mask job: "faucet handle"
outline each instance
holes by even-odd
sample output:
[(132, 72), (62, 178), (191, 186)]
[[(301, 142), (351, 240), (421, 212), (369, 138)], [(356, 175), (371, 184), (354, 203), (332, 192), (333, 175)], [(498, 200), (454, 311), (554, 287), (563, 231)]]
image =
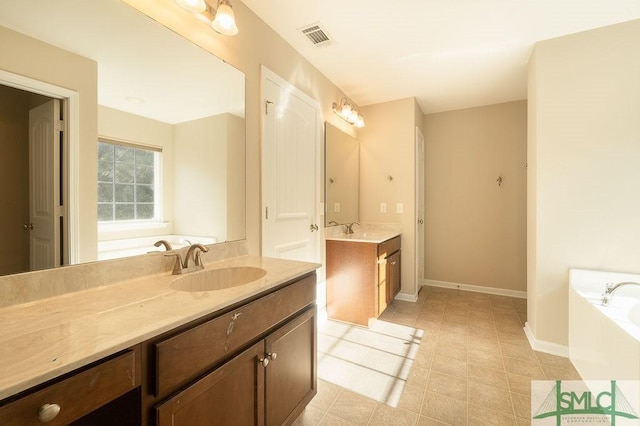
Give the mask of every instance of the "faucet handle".
[(605, 294), (608, 293), (610, 293), (613, 288), (614, 284), (610, 282), (605, 284)]
[(170, 253), (166, 253), (165, 256), (174, 256), (176, 257), (176, 261), (173, 269), (172, 274), (176, 275), (182, 273), (183, 265), (182, 256), (177, 252), (172, 252)]
[(208, 248), (201, 244), (197, 243), (190, 246), (187, 252), (185, 259), (185, 263), (184, 268), (188, 268), (189, 257), (193, 257), (194, 263), (194, 267), (201, 270), (204, 266), (201, 259), (201, 252), (208, 252)]

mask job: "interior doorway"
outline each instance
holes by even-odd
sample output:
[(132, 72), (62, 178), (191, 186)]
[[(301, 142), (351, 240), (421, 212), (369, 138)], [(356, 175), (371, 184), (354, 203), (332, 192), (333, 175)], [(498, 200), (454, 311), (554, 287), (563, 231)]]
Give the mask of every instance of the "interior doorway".
[[(4, 237), (0, 243), (0, 275), (4, 275), (77, 263), (77, 245), (78, 235), (77, 226), (69, 219), (78, 207), (77, 184), (71, 186), (72, 176), (77, 176), (78, 166), (78, 93), (61, 87), (0, 70), (0, 177), (0, 193), (7, 202), (0, 213), (0, 231)], [(29, 121), (30, 112), (48, 103), (48, 108), (51, 151), (49, 169), (51, 186), (47, 191), (50, 195), (51, 225), (58, 229), (58, 234), (48, 247), (49, 253), (37, 252), (31, 243), (31, 229), (37, 226), (31, 216), (33, 204), (29, 199), (35, 187), (44, 194), (41, 184), (34, 185), (30, 190), (30, 170), (43, 170), (42, 163), (29, 166), (30, 161), (29, 136), (32, 130)], [(34, 257), (39, 255), (40, 259), (47, 258), (47, 262), (33, 261)]]
[(3, 237), (0, 241), (0, 250), (3, 254), (0, 258), (0, 274), (4, 275), (28, 271), (35, 269), (30, 263), (30, 242), (33, 224), (30, 212), (33, 206), (29, 198), (33, 191), (29, 188), (30, 176), (30, 127), (29, 118), (31, 110), (36, 110), (49, 102), (54, 98), (0, 84), (0, 194), (6, 202), (0, 212), (0, 233)]

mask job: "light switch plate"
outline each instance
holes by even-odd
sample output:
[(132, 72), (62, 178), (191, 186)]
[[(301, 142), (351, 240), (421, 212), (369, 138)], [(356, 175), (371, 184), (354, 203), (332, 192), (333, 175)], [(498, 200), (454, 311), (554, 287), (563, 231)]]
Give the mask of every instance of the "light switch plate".
[(335, 213), (339, 213), (341, 208), (340, 204), (339, 202), (335, 202), (334, 205), (334, 211)]
[(403, 203), (396, 203), (396, 213), (402, 213), (404, 212)]

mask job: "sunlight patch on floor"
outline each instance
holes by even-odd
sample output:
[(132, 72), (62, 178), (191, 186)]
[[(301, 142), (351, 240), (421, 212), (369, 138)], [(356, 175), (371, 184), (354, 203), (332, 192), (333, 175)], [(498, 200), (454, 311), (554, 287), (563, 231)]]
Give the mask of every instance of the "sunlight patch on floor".
[(418, 350), (423, 334), (422, 330), (379, 320), (375, 321), (371, 327), (367, 328), (329, 320), (321, 316), (318, 323), (318, 374), (319, 378), (391, 406), (396, 407), (408, 378), (410, 370)]

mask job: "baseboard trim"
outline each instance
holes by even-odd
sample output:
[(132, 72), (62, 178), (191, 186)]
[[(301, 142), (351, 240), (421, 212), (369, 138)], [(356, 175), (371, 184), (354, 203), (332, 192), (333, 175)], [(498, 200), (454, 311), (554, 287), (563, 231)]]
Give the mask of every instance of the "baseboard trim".
[(532, 349), (538, 351), (560, 356), (569, 358), (569, 350), (568, 346), (546, 341), (537, 340), (534, 335), (529, 326), (529, 322), (525, 322), (524, 331), (527, 338)]
[(423, 280), (422, 285), (428, 286), (455, 289), (474, 292), (484, 293), (512, 297), (527, 299), (527, 292), (483, 286), (464, 284), (433, 280)]
[(400, 293), (398, 293), (395, 297), (394, 299), (397, 300), (401, 301), (414, 302), (414, 303), (417, 302), (419, 296), (415, 295)]

